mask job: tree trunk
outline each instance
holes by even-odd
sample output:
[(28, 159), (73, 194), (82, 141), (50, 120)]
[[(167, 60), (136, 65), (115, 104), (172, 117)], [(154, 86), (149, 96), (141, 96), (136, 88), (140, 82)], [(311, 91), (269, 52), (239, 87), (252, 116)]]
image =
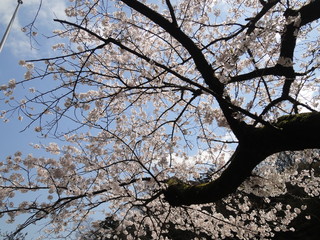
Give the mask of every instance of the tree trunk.
[(168, 181), (168, 187), (164, 192), (165, 198), (172, 206), (176, 206), (208, 203), (217, 201), (236, 191), (243, 181), (250, 176), (253, 169), (261, 162), (269, 156), (275, 153), (283, 151), (294, 151), (315, 148), (320, 148), (320, 113), (304, 113), (293, 115), (280, 117), (273, 127), (269, 126), (258, 128), (249, 127), (231, 158), (230, 164), (218, 179), (207, 183), (196, 185), (190, 185), (178, 180), (174, 178)]

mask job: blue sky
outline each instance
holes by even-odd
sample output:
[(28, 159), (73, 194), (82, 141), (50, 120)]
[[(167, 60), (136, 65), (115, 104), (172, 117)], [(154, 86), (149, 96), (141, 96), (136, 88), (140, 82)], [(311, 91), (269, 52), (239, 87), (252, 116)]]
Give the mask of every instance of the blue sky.
[[(12, 29), (5, 45), (0, 55), (0, 85), (5, 84), (11, 79), (21, 80), (26, 70), (18, 64), (19, 60), (24, 59), (35, 59), (49, 56), (52, 53), (51, 46), (57, 39), (47, 39), (40, 34), (45, 33), (49, 36), (54, 28), (59, 28), (59, 24), (53, 22), (53, 18), (65, 19), (64, 11), (67, 0), (43, 0), (42, 7), (37, 20), (36, 25), (39, 33), (36, 39), (39, 43), (39, 45), (33, 42), (31, 47), (29, 38), (21, 30), (21, 28), (33, 21), (39, 6), (40, 0), (24, 0), (16, 18)], [(37, 143), (45, 141), (39, 137), (37, 133), (33, 131), (34, 126), (21, 132), (29, 122), (25, 121), (18, 121), (17, 116), (13, 116), (8, 123), (4, 123), (0, 118), (0, 130), (1, 134), (0, 141), (0, 162), (7, 156), (12, 154), (18, 150), (26, 154), (30, 152), (34, 152), (34, 149), (28, 144), (33, 143)], [(13, 13), (17, 5), (17, 0), (0, 0), (0, 37), (1, 39)], [(25, 89), (21, 88), (17, 89), (14, 95), (16, 99), (21, 99), (29, 89), (27, 85)], [(0, 230), (3, 232), (12, 230), (15, 225), (9, 225), (0, 219)], [(2, 94), (0, 91), (0, 110), (7, 108), (2, 99)], [(30, 232), (37, 228), (28, 228), (29, 232), (28, 239), (34, 239), (34, 235)]]
[[(40, 0), (25, 0), (21, 6), (12, 28), (10, 34), (0, 55), (0, 85), (5, 84), (13, 77), (17, 81), (22, 80), (25, 70), (17, 63), (22, 59), (34, 59), (50, 55), (51, 50), (51, 46), (54, 39), (46, 40), (40, 33), (45, 33), (48, 35), (59, 25), (54, 23), (52, 19), (56, 17), (64, 18), (65, 0), (49, 1), (43, 0), (42, 7), (35, 26), (39, 29), (39, 35), (36, 39), (40, 44), (33, 42), (31, 46), (29, 37), (21, 31), (21, 28), (30, 23), (33, 19), (39, 6)], [(32, 129), (28, 129), (24, 132), (19, 132), (26, 126), (27, 122), (17, 120), (17, 115), (7, 123), (0, 122), (0, 130), (2, 134), (0, 156), (1, 158), (19, 149), (26, 147), (31, 140), (35, 139), (36, 135), (33, 133)], [(17, 5), (17, 1), (13, 0), (1, 0), (0, 9), (0, 36), (2, 37), (15, 9)], [(16, 99), (22, 98), (28, 90), (27, 86), (25, 89), (21, 88), (17, 89), (14, 95)], [(1, 92), (0, 110), (7, 108), (3, 101)]]
[[(0, 55), (0, 85), (6, 84), (11, 79), (22, 80), (25, 70), (17, 63), (22, 59), (34, 59), (50, 55), (51, 50), (51, 46), (55, 39), (48, 40), (39, 33), (46, 33), (48, 36), (54, 29), (60, 27), (51, 19), (56, 18), (65, 19), (64, 11), (67, 1), (63, 0), (57, 0), (53, 1), (43, 0), (42, 7), (36, 22), (36, 26), (39, 32), (37, 39), (39, 45), (33, 43), (33, 48), (31, 47), (29, 38), (21, 30), (21, 28), (33, 21), (39, 6), (40, 0), (24, 0), (20, 8), (8, 38)], [(0, 162), (7, 156), (19, 150), (26, 154), (34, 151), (29, 143), (37, 143), (42, 141), (33, 130), (34, 127), (21, 132), (27, 124), (27, 121), (19, 121), (15, 115), (6, 124), (0, 118), (0, 130), (1, 134), (0, 143)], [(17, 0), (1, 0), (0, 7), (0, 37), (1, 39), (17, 5)], [(17, 100), (21, 99), (28, 90), (27, 85), (25, 89), (21, 88), (17, 89), (14, 95)], [(3, 219), (0, 219), (1, 232), (11, 231), (14, 226), (5, 223)], [(3, 100), (3, 94), (0, 92), (0, 111), (7, 108)], [(34, 239), (34, 235), (31, 232), (35, 229), (29, 229), (28, 239)]]

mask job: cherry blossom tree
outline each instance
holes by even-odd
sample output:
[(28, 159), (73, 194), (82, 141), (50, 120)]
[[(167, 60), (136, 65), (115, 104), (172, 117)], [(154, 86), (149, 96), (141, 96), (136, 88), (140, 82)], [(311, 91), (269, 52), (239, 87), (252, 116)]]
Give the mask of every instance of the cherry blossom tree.
[[(269, 239), (279, 232), (294, 231), (290, 224), (319, 198), (319, 177), (314, 169), (318, 168), (319, 154), (315, 149), (320, 148), (320, 115), (318, 111), (319, 89), (319, 35), (320, 1), (276, 0), (247, 0), (233, 1), (197, 0), (177, 1), (97, 0), (93, 1), (71, 0), (70, 7), (65, 10), (70, 19), (54, 19), (62, 25), (54, 34), (62, 40), (52, 47), (58, 53), (48, 58), (20, 62), (27, 70), (23, 81), (12, 80), (1, 87), (9, 107), (1, 113), (3, 118), (16, 113), (29, 119), (27, 127), (31, 126), (44, 137), (55, 137), (57, 141), (46, 144), (34, 144), (34, 148), (47, 151), (46, 157), (38, 157), (31, 153), (26, 155), (18, 151), (1, 163), (0, 213), (12, 223), (19, 214), (25, 214), (27, 218), (12, 235), (17, 234), (30, 225), (44, 220), (47, 224), (42, 233), (44, 238), (49, 235), (74, 238), (74, 231), (85, 231), (86, 222), (96, 216), (98, 220), (109, 219), (118, 223), (116, 231), (125, 233), (128, 239), (150, 236), (154, 239), (165, 239), (173, 228), (177, 231), (193, 232), (195, 237), (251, 239)], [(17, 103), (12, 97), (15, 87), (34, 85), (25, 98)], [(306, 200), (285, 203), (284, 199), (297, 193)], [(283, 156), (290, 153), (295, 164), (286, 165)], [(32, 201), (23, 201), (20, 195), (33, 196)], [(311, 215), (305, 214), (302, 219), (312, 219)], [(94, 227), (100, 221), (90, 220)], [(104, 234), (104, 228), (99, 228), (100, 234)]]

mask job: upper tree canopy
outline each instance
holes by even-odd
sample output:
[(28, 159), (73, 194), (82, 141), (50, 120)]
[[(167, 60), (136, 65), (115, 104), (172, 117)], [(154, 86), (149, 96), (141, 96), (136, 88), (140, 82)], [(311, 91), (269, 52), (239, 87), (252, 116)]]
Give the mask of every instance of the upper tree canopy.
[[(17, 106), (12, 107), (6, 112), (19, 111), (29, 117), (36, 130), (44, 136), (54, 136), (67, 142), (63, 146), (53, 143), (43, 147), (49, 152), (58, 156), (51, 158), (38, 158), (31, 155), (24, 157), (18, 153), (1, 166), (3, 212), (13, 217), (19, 212), (29, 212), (31, 216), (19, 230), (43, 218), (49, 218), (53, 226), (52, 231), (57, 233), (66, 227), (78, 228), (92, 209), (101, 208), (126, 222), (149, 226), (153, 235), (160, 237), (167, 221), (185, 229), (193, 228), (197, 231), (216, 232), (222, 238), (236, 232), (239, 238), (254, 236), (270, 236), (268, 221), (258, 223), (246, 217), (235, 220), (216, 211), (214, 202), (231, 201), (230, 205), (248, 204), (248, 210), (240, 209), (243, 214), (255, 208), (247, 202), (232, 202), (232, 195), (241, 189), (248, 194), (255, 191), (252, 185), (252, 174), (265, 179), (264, 197), (286, 193), (284, 181), (293, 181), (290, 177), (303, 182), (296, 174), (276, 171), (272, 156), (277, 153), (320, 148), (320, 115), (318, 111), (319, 89), (320, 40), (319, 35), (320, 1), (276, 0), (252, 0), (230, 1), (200, 0), (176, 1), (98, 0), (94, 1), (70, 0), (71, 5), (66, 11), (70, 19), (54, 19), (63, 27), (54, 33), (64, 39), (53, 47), (59, 54), (45, 59), (20, 61), (27, 69), (25, 80), (0, 87), (9, 98), (17, 84), (30, 84), (39, 86)], [(48, 194), (48, 200), (36, 199), (16, 205), (8, 200), (15, 191), (37, 191)], [(210, 169), (211, 174), (205, 183), (197, 180)], [(288, 216), (275, 213), (284, 209), (278, 207), (273, 214), (279, 218)], [(302, 160), (307, 162), (315, 157), (303, 156)], [(202, 204), (211, 207), (209, 212)], [(259, 164), (270, 157), (264, 164)]]

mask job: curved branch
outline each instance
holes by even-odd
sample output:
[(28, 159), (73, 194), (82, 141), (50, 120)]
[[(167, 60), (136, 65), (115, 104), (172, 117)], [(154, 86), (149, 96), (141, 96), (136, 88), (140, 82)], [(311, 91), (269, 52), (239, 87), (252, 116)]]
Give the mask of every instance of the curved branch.
[(262, 10), (253, 18), (249, 20), (251, 21), (247, 24), (249, 27), (246, 33), (247, 35), (251, 34), (254, 30), (255, 29), (255, 25), (265, 14), (279, 2), (279, 0), (271, 0), (266, 3), (262, 3), (263, 7)]
[(189, 53), (194, 61), (196, 66), (198, 70), (201, 74), (206, 83), (209, 87), (215, 94), (215, 96), (222, 96), (223, 94), (224, 85), (221, 83), (215, 75), (210, 65), (205, 58), (202, 52), (190, 38), (180, 29), (173, 23), (172, 23), (166, 19), (161, 15), (137, 0), (122, 0), (125, 4), (148, 18), (165, 30), (183, 46)]
[(168, 7), (172, 20), (172, 22), (177, 28), (178, 26), (177, 20), (176, 18), (173, 7), (170, 1), (171, 0), (166, 0), (166, 3)]
[[(288, 9), (285, 13), (285, 17), (289, 23), (286, 25), (281, 37), (281, 45), (279, 58), (278, 63), (274, 66), (261, 69), (257, 69), (251, 72), (232, 77), (229, 82), (230, 83), (244, 81), (263, 76), (271, 75), (280, 76), (284, 76), (288, 78), (283, 87), (283, 95), (286, 96), (288, 95), (289, 89), (292, 82), (296, 75), (301, 75), (294, 72), (293, 66), (287, 66), (281, 62), (289, 61), (293, 62), (293, 57), (296, 44), (297, 34), (300, 28), (305, 25), (320, 18), (320, 0), (315, 0), (297, 10)], [(269, 10), (273, 5), (270, 3), (276, 4), (278, 1), (271, 1), (268, 4), (268, 9), (265, 5), (264, 8)], [(293, 18), (293, 21), (289, 21)], [(248, 31), (251, 29), (249, 27)]]
[(304, 6), (298, 10), (293, 10), (300, 13), (301, 17), (301, 26), (303, 26), (320, 18), (320, 1), (318, 0), (311, 0), (310, 3)]
[(110, 37), (108, 38), (104, 38), (93, 32), (87, 28), (83, 27), (80, 25), (64, 20), (54, 19), (54, 21), (69, 25), (80, 29), (95, 37), (104, 43), (90, 50), (91, 51), (92, 51), (103, 48), (106, 45), (111, 43), (128, 52), (136, 56), (141, 59), (145, 60), (146, 62), (154, 64), (156, 66), (161, 68), (166, 71), (170, 73), (181, 80), (206, 92), (210, 94), (214, 94), (214, 92), (210, 89), (209, 89), (198, 83), (193, 81), (190, 79), (182, 75), (175, 71), (171, 68), (164, 65), (140, 53), (139, 53), (131, 48), (124, 45), (119, 41), (115, 39)]
[(168, 182), (168, 187), (164, 192), (165, 198), (172, 206), (176, 206), (208, 203), (217, 201), (236, 191), (243, 181), (251, 175), (251, 171), (261, 162), (267, 157), (275, 153), (288, 150), (293, 151), (315, 148), (320, 148), (320, 139), (317, 133), (320, 133), (320, 112), (314, 113), (305, 113), (280, 117), (275, 124), (278, 130), (268, 127), (256, 128), (252, 131), (248, 131), (247, 138), (239, 144), (236, 150), (230, 160), (230, 164), (217, 180), (206, 183), (197, 185), (190, 185), (172, 177)]

